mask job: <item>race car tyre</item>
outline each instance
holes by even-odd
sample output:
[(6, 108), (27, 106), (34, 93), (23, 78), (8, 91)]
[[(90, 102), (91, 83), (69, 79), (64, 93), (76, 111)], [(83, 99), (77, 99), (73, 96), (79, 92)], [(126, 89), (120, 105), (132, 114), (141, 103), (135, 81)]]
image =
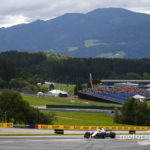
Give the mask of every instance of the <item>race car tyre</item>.
[(91, 133), (90, 132), (86, 132), (84, 135), (84, 139), (85, 138), (89, 139), (91, 135)]
[(115, 138), (116, 136), (116, 135), (114, 132), (110, 132), (110, 138)]

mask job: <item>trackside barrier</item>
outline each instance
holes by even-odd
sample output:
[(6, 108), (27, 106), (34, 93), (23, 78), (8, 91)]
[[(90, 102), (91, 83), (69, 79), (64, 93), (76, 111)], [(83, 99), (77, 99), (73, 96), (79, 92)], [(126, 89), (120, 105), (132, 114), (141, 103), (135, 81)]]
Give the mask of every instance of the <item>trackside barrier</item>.
[(71, 130), (96, 130), (100, 128), (101, 127), (102, 127), (107, 130), (117, 130), (121, 131), (122, 129), (122, 131), (131, 130), (137, 130), (135, 131), (142, 130), (150, 130), (150, 126), (142, 127), (144, 126), (75, 126), (59, 125), (35, 125), (35, 128), (38, 129), (56, 129)]
[(0, 123), (0, 128), (13, 128), (13, 123)]
[(66, 109), (93, 109), (108, 110), (114, 110), (116, 108), (120, 110), (121, 108), (121, 107), (107, 106), (88, 106), (82, 105), (84, 106), (79, 105), (81, 106), (75, 105), (46, 105), (46, 108), (51, 108)]
[(129, 134), (135, 134), (136, 132), (136, 130), (129, 130)]
[[(105, 129), (106, 130), (111, 130), (126, 131), (143, 131), (150, 130), (150, 126), (76, 126), (60, 125), (40, 125), (40, 124), (38, 125), (32, 124), (31, 123), (30, 128), (41, 129), (49, 129), (58, 130), (56, 129), (61, 130), (96, 130), (100, 128), (100, 127)], [(0, 123), (0, 128), (13, 128), (14, 126), (14, 124), (12, 123)]]
[(64, 134), (64, 130), (62, 129), (55, 129), (55, 134)]

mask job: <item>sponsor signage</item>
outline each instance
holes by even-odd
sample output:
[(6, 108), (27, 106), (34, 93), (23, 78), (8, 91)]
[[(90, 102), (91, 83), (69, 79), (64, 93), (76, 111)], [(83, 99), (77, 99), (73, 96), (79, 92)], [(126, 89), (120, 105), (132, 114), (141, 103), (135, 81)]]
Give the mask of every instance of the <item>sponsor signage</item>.
[(100, 127), (105, 129), (106, 130), (124, 130), (122, 131), (129, 130), (150, 130), (150, 127), (136, 126), (76, 126), (60, 125), (35, 125), (35, 128), (40, 129), (56, 129), (71, 130), (96, 130), (100, 128)]
[(13, 123), (0, 123), (0, 128), (13, 128)]

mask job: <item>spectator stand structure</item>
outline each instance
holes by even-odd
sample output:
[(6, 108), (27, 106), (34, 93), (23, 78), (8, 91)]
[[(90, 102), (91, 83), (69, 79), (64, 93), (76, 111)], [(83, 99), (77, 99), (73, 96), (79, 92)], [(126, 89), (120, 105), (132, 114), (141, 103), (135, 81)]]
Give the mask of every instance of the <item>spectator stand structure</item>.
[(136, 86), (130, 86), (120, 87), (114, 86), (112, 87), (102, 87), (90, 89), (83, 90), (78, 92), (78, 94), (79, 98), (88, 99), (101, 102), (114, 103), (120, 104), (124, 104), (127, 99), (131, 97), (135, 97), (135, 95), (137, 95), (139, 96), (139, 100), (137, 97), (137, 100), (143, 101), (148, 97), (150, 97), (150, 90), (140, 88)]

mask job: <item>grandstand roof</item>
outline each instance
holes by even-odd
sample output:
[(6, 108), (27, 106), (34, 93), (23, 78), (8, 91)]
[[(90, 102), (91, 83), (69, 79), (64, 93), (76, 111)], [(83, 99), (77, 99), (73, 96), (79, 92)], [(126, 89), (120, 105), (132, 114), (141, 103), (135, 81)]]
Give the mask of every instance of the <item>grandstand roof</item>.
[(140, 83), (150, 83), (150, 80), (100, 80), (103, 82), (116, 82), (114, 83), (121, 82), (127, 82)]

